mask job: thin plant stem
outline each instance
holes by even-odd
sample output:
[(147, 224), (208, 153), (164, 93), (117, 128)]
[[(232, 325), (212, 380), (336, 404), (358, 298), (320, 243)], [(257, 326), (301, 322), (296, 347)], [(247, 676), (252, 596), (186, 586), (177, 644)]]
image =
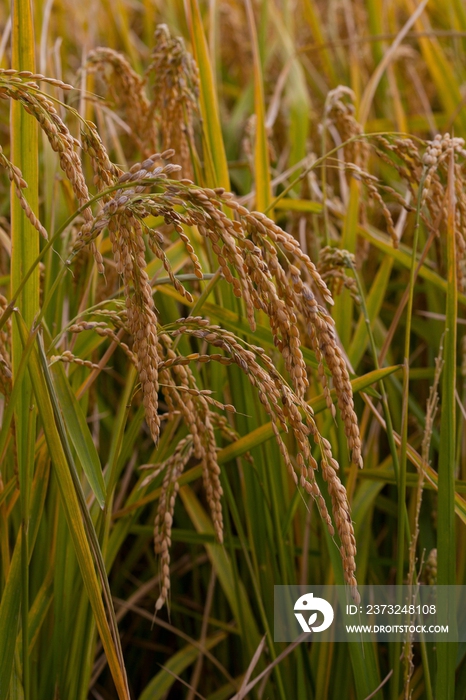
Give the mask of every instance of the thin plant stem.
[[(33, 476), (36, 411), (33, 406), (32, 386), (28, 375), (24, 375), (15, 415), (15, 433), (17, 448), (22, 528), (21, 573), (22, 686), (25, 700), (30, 700), (29, 641), (28, 628), (29, 602), (29, 528), (31, 485)], [(17, 101), (11, 101), (11, 155), (13, 163), (20, 169), (29, 187), (29, 205), (34, 212), (38, 212), (38, 129), (35, 121)], [(21, 285), (21, 279), (39, 253), (38, 233), (28, 219), (11, 185), (11, 226), (12, 236), (11, 291), (12, 297)], [(12, 0), (12, 65), (18, 70), (35, 71), (35, 47), (31, 0)], [(27, 327), (31, 327), (39, 306), (39, 276), (37, 268), (24, 287), (19, 300), (20, 308)], [(12, 356), (13, 380), (20, 364), (22, 353), (21, 337), (14, 326), (12, 341)]]

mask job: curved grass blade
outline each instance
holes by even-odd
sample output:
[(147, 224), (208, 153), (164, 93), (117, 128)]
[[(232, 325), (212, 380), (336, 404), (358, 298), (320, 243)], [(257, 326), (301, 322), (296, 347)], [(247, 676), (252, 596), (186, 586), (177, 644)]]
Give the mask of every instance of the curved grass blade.
[(77, 399), (68, 382), (63, 366), (57, 362), (51, 368), (54, 385), (61, 411), (68, 435), (76, 451), (77, 456), (99, 505), (103, 509), (105, 504), (106, 492), (100, 460), (87, 423)]
[(254, 17), (251, 0), (245, 0), (247, 18), (251, 39), (253, 58), (254, 88), (254, 100), (256, 121), (255, 130), (255, 148), (254, 152), (255, 172), (256, 207), (260, 212), (268, 209), (271, 199), (270, 171), (268, 145), (265, 122), (266, 121), (261, 60)]
[(193, 49), (194, 56), (199, 68), (200, 88), (200, 102), (203, 126), (205, 158), (206, 163), (211, 166), (208, 170), (208, 186), (220, 186), (230, 190), (230, 182), (219, 114), (216, 88), (209, 54), (209, 50), (204, 30), (197, 0), (186, 0), (186, 11)]
[[(33, 454), (35, 437), (33, 433), (35, 426), (36, 412), (33, 406), (33, 394), (29, 376), (22, 381), (15, 408), (15, 434), (20, 492), (20, 505), (22, 525), (22, 569), (20, 586), (21, 598), (21, 621), (23, 638), (27, 641), (29, 598), (29, 559), (27, 529), (30, 513), (30, 494), (34, 464)], [(19, 168), (28, 187), (28, 203), (33, 213), (38, 214), (39, 204), (38, 123), (19, 100), (11, 100), (10, 145), (12, 163)], [(16, 292), (24, 276), (39, 253), (39, 234), (28, 217), (15, 193), (13, 182), (10, 189), (11, 213), (11, 240), (12, 244), (11, 267), (11, 297)], [(27, 0), (16, 0), (12, 4), (12, 65), (15, 69), (35, 72), (35, 46), (32, 4)], [(29, 329), (39, 309), (39, 269), (35, 268), (19, 298), (19, 304), (26, 324)], [(23, 350), (20, 335), (15, 325), (12, 331), (11, 359), (14, 379), (21, 360)], [(30, 698), (29, 655), (26, 642), (23, 646), (22, 665), (22, 681), (26, 700)]]
[[(39, 342), (40, 354), (35, 346), (30, 355), (29, 371), (49, 451), (55, 471), (62, 499), (62, 503), (83, 579), (95, 617), (96, 622), (112, 675), (120, 700), (129, 700), (130, 697), (118, 633), (107, 578), (95, 532), (88, 512), (74, 465), (59, 411), (44, 352)], [(23, 320), (18, 316), (18, 324), (23, 341), (26, 341), (27, 333)], [(110, 619), (107, 618), (102, 599), (101, 586), (102, 586)], [(94, 564), (95, 558), (99, 574), (97, 578)]]

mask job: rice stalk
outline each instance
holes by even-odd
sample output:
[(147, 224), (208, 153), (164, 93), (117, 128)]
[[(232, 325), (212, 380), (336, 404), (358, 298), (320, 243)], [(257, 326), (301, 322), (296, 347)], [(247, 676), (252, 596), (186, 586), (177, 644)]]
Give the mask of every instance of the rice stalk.
[[(424, 463), (428, 464), (430, 447), (434, 422), (438, 409), (439, 398), (438, 390), (443, 364), (443, 346), (441, 346), (435, 361), (435, 371), (434, 380), (429, 392), (429, 399), (427, 404), (425, 429), (423, 438), (421, 456)], [(409, 598), (415, 600), (415, 591), (419, 578), (416, 574), (416, 551), (419, 534), (419, 522), (424, 484), (424, 472), (420, 471), (415, 499), (415, 515), (409, 551), (409, 566), (407, 584), (413, 592)], [(414, 670), (414, 657), (412, 640), (408, 634), (405, 644), (404, 653), (405, 668), (404, 675), (404, 690), (405, 700), (409, 700), (412, 693), (411, 683)], [(423, 658), (425, 676), (428, 677), (429, 671), (427, 664)]]
[[(17, 103), (13, 101), (10, 115), (12, 126), (10, 137), (10, 150), (12, 159), (18, 164), (14, 167), (1, 153), (1, 164), (7, 168), (11, 184), (11, 231), (12, 243), (10, 292), (13, 296), (26, 272), (37, 256), (40, 244), (35, 229), (38, 225), (38, 131), (35, 123)], [(28, 532), (31, 502), (31, 486), (33, 475), (33, 428), (36, 416), (33, 401), (31, 381), (26, 373), (16, 401), (14, 425), (16, 468), (20, 491), (21, 521), (21, 616), (22, 654), (19, 684), (27, 700), (30, 696), (30, 681), (28, 620), (30, 588), (29, 563), (30, 556)], [(12, 10), (12, 63), (17, 70), (30, 76), (35, 69), (33, 20), (31, 5), (27, 2), (14, 3)], [(20, 303), (25, 324), (31, 328), (39, 306), (39, 272), (38, 268), (28, 281), (21, 294)], [(14, 382), (19, 369), (23, 349), (18, 328), (14, 324), (11, 339), (11, 358), (12, 378)], [(13, 661), (14, 639), (14, 634), (2, 663), (2, 688), (9, 688)], [(12, 606), (12, 629), (16, 629), (14, 614), (19, 615), (19, 600), (17, 596)], [(26, 183), (21, 174), (22, 170), (30, 188), (28, 204), (20, 192)]]
[[(456, 208), (455, 163), (454, 143), (451, 143), (448, 153), (447, 208), (447, 290), (444, 353), (445, 361), (442, 388), (442, 409), (440, 435), (439, 462), (438, 543), (438, 584), (443, 585), (454, 585), (456, 581), (456, 549), (454, 513), (451, 509), (455, 492), (454, 480), (456, 455), (456, 408), (455, 389), (456, 383), (457, 297), (458, 291), (457, 264), (461, 256), (461, 249), (457, 249), (458, 232), (457, 228), (461, 214)], [(455, 694), (455, 661), (453, 653), (444, 642), (439, 642), (438, 650), (437, 694), (447, 698), (453, 698)], [(452, 600), (447, 600), (440, 605), (441, 613), (451, 619)], [(453, 644), (456, 649), (456, 621), (452, 621)], [(447, 134), (443, 142), (448, 140)]]

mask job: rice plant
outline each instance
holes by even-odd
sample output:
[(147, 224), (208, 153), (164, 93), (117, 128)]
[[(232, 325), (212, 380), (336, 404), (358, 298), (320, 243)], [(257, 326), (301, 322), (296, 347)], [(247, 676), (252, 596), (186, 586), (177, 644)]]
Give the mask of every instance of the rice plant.
[(222, 2), (62, 3), (20, 2), (2, 10), (1, 66), (0, 362), (0, 700), (11, 698), (209, 698), (463, 698), (466, 694), (464, 643), (342, 644), (273, 642), (274, 584), (344, 584), (357, 601), (359, 584), (464, 584), (464, 348), (461, 313), (466, 300), (465, 120), (462, 94), (465, 12), (460, 2), (444, 11), (439, 3), (321, 2)]

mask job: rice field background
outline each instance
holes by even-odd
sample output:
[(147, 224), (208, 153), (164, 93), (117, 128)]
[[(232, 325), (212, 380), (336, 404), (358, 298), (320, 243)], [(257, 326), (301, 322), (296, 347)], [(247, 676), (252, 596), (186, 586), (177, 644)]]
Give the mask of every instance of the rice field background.
[(466, 699), (466, 644), (278, 644), (273, 641), (273, 585), (283, 584), (385, 585), (412, 582), (466, 585), (466, 447), (465, 434), (466, 172), (466, 5), (460, 0), (391, 0), (243, 0), (37, 1), (16, 0), (0, 8), (0, 700), (220, 699)]

